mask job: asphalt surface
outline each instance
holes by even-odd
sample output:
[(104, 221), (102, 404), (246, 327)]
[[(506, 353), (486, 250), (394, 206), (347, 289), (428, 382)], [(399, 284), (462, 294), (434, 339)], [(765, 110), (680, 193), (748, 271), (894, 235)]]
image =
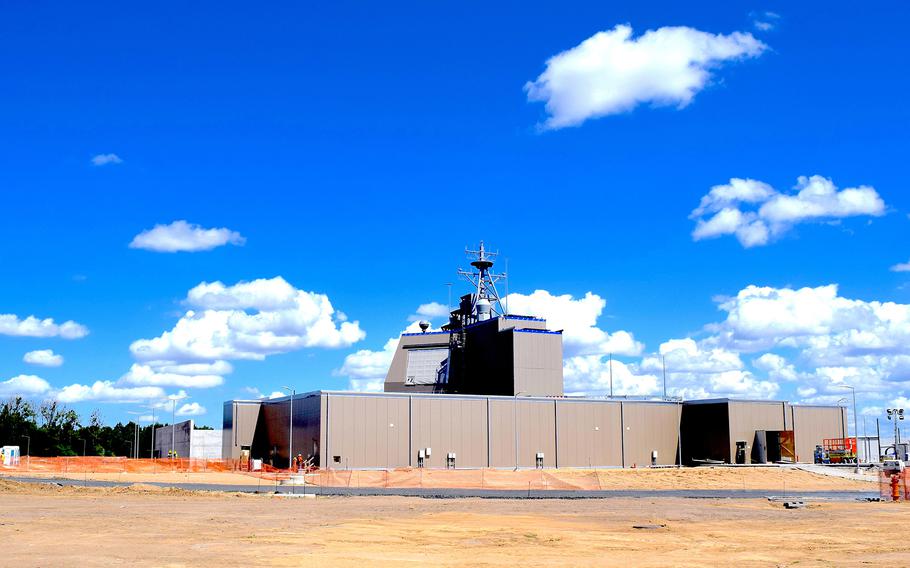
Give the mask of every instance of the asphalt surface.
[[(173, 487), (186, 490), (198, 491), (297, 494), (315, 494), (319, 496), (402, 496), (432, 498), (548, 499), (668, 498), (715, 499), (760, 499), (818, 501), (846, 501), (874, 499), (879, 497), (879, 491), (803, 491), (780, 493), (761, 490), (511, 490), (432, 488), (357, 488), (349, 487), (285, 486), (267, 482), (249, 485), (229, 485), (198, 483), (143, 482), (142, 484), (163, 487)], [(64, 478), (17, 477), (2, 478), (15, 481), (31, 483), (47, 483), (65, 486), (106, 487), (125, 487), (135, 484), (131, 482), (84, 480)]]

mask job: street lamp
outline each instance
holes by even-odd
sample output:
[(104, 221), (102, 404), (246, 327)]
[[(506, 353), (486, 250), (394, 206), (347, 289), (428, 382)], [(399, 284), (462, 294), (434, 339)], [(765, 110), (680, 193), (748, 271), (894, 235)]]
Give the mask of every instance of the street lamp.
[[(858, 441), (858, 425), (857, 418), (856, 395), (855, 387), (848, 385), (842, 384), (838, 387), (851, 389), (853, 401), (853, 415), (854, 427), (855, 441)], [(859, 473), (858, 444), (854, 444), (854, 450), (856, 454), (855, 461), (855, 473)]]
[(291, 393), (290, 397), (289, 418), (289, 470), (293, 470), (293, 458), (294, 460), (293, 451), (293, 405), (294, 397), (296, 393), (295, 389), (286, 386), (282, 389)]
[(888, 408), (886, 411), (888, 420), (893, 422), (894, 427), (893, 442), (895, 459), (901, 459), (898, 455), (898, 432), (899, 434), (898, 421), (904, 421), (904, 408)]
[(29, 469), (30, 463), (30, 436), (26, 435), (21, 436), (27, 439), (27, 452), (26, 456), (27, 460), (27, 464), (26, 468), (28, 472)]
[(518, 416), (518, 406), (517, 399), (519, 395), (526, 394), (526, 391), (519, 391), (514, 394), (513, 412), (515, 437), (515, 458), (516, 462), (515, 467), (515, 471), (519, 471), (519, 439)]

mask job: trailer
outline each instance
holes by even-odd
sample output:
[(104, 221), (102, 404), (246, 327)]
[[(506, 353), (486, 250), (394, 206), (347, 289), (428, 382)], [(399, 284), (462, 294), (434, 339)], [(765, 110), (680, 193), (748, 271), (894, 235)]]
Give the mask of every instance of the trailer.
[(823, 444), (820, 453), (817, 448), (815, 456), (817, 463), (821, 457), (821, 463), (829, 463), (833, 464), (844, 463), (857, 463), (857, 440), (854, 436), (850, 438), (828, 438), (823, 440)]

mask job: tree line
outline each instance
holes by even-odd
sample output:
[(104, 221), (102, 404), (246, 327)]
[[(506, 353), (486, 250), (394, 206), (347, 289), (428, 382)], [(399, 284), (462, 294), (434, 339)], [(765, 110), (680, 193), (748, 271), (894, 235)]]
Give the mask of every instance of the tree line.
[[(36, 404), (21, 397), (14, 397), (0, 404), (0, 445), (18, 445), (22, 455), (27, 455), (52, 457), (59, 456), (133, 456), (132, 447), (136, 425), (135, 421), (119, 422), (112, 426), (103, 424), (100, 411), (94, 409), (85, 424), (77, 412), (56, 401), (46, 401)], [(159, 428), (167, 424), (157, 423), (139, 427), (138, 441), (139, 457), (150, 458), (152, 447), (152, 428)], [(198, 427), (195, 429), (212, 429), (208, 427)]]

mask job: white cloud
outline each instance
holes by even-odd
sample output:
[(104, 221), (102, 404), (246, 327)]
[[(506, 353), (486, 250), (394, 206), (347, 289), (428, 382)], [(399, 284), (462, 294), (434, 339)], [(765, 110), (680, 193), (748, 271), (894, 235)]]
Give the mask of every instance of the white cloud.
[(189, 291), (186, 303), (203, 311), (188, 310), (171, 329), (157, 338), (136, 340), (129, 348), (136, 358), (143, 361), (165, 360), (177, 362), (208, 362), (241, 359), (261, 360), (269, 355), (313, 347), (342, 347), (350, 345), (366, 337), (356, 321), (337, 322), (334, 309), (327, 295), (296, 289), (280, 277), (225, 286), (222, 282), (203, 283)]
[(766, 353), (752, 361), (754, 367), (767, 373), (769, 378), (778, 381), (787, 381), (792, 382), (800, 379), (800, 375), (796, 370), (793, 364), (791, 364), (783, 357), (774, 353)]
[(282, 398), (280, 397), (288, 396), (288, 393), (287, 393), (280, 391), (274, 391), (268, 395), (268, 398), (271, 399)]
[(57, 400), (66, 403), (75, 403), (88, 401), (122, 403), (133, 403), (146, 401), (152, 399), (158, 399), (164, 396), (164, 392), (160, 387), (148, 386), (129, 388), (119, 388), (111, 381), (97, 381), (91, 385), (73, 384), (65, 387), (57, 393)]
[(176, 410), (176, 416), (198, 416), (203, 415), (207, 412), (205, 408), (195, 401), (191, 403), (184, 404)]
[(40, 377), (33, 375), (19, 375), (5, 381), (0, 382), (0, 396), (4, 397), (13, 396), (18, 396), (27, 397), (45, 394), (49, 392), (51, 388), (48, 382)]
[(409, 317), (409, 321), (417, 321), (423, 319), (431, 319), (449, 316), (450, 310), (447, 306), (436, 302), (429, 302), (431, 303), (421, 304), (417, 309), (416, 314)]
[(800, 176), (795, 187), (796, 193), (779, 193), (765, 183), (750, 179), (732, 178), (729, 184), (713, 187), (689, 217), (697, 222), (692, 234), (695, 241), (727, 235), (734, 235), (744, 247), (748, 248), (767, 244), (789, 231), (797, 224), (807, 222), (833, 221), (854, 216), (880, 216), (885, 214), (885, 204), (874, 188), (867, 186), (838, 190), (831, 180), (817, 175), (809, 177)]
[(149, 365), (133, 364), (128, 372), (121, 377), (117, 384), (134, 385), (173, 386), (187, 388), (209, 388), (223, 384), (224, 380), (222, 376), (215, 374), (189, 374), (164, 371), (160, 368), (156, 369)]
[(0, 314), (0, 335), (47, 338), (52, 337), (60, 337), (66, 339), (78, 339), (86, 336), (89, 332), (87, 327), (71, 320), (58, 325), (52, 318), (39, 319), (34, 316), (29, 316), (24, 319), (20, 319), (14, 314)]
[(638, 355), (643, 351), (643, 345), (635, 340), (631, 333), (621, 330), (611, 333), (605, 331), (597, 327), (597, 321), (600, 317), (606, 304), (605, 300), (599, 296), (589, 292), (582, 298), (577, 299), (568, 294), (556, 296), (545, 290), (537, 290), (529, 295), (515, 293), (508, 295), (506, 302), (511, 313), (545, 318), (549, 328), (555, 330), (563, 330), (564, 346), (567, 356), (584, 355), (605, 355), (611, 353), (615, 355)]
[(890, 270), (894, 272), (910, 272), (910, 261), (904, 263), (899, 263), (892, 266)]
[(399, 338), (391, 338), (386, 343), (381, 351), (374, 351), (366, 349), (359, 350), (346, 356), (342, 367), (334, 372), (335, 375), (345, 376), (349, 378), (349, 390), (377, 392), (382, 390), (385, 378), (398, 344)]
[[(602, 355), (574, 356), (564, 361), (564, 385), (566, 393), (573, 395), (584, 395), (588, 396), (605, 395), (610, 394), (610, 386), (611, 364), (609, 358)], [(613, 359), (612, 364), (613, 394), (618, 395), (646, 396), (659, 394), (659, 378), (653, 374), (641, 373), (636, 366)]]
[(158, 252), (186, 252), (207, 251), (226, 244), (241, 245), (245, 244), (245, 238), (235, 231), (224, 228), (215, 228), (207, 229), (195, 224), (190, 224), (184, 220), (178, 220), (168, 225), (158, 224), (153, 228), (139, 233), (130, 243), (129, 248), (148, 250)]
[(124, 161), (116, 154), (112, 153), (105, 154), (99, 154), (94, 156), (91, 160), (92, 164), (96, 166), (102, 166), (112, 164), (120, 164)]
[(777, 13), (769, 11), (758, 13), (749, 14), (753, 17), (753, 26), (760, 31), (769, 31), (775, 28), (780, 17)]
[(45, 349), (43, 350), (36, 350), (27, 352), (23, 357), (23, 361), (30, 364), (48, 367), (58, 367), (62, 365), (65, 359), (60, 355), (55, 353), (50, 349)]
[(579, 125), (588, 119), (629, 111), (641, 104), (687, 106), (712, 79), (712, 71), (724, 62), (758, 56), (768, 47), (748, 33), (735, 32), (729, 35), (713, 34), (686, 27), (666, 27), (648, 31), (636, 38), (632, 38), (633, 30), (629, 25), (618, 25), (611, 30), (599, 32), (575, 47), (551, 57), (547, 62), (545, 71), (535, 80), (524, 85), (530, 102), (545, 102), (548, 118), (543, 126), (553, 129)]

